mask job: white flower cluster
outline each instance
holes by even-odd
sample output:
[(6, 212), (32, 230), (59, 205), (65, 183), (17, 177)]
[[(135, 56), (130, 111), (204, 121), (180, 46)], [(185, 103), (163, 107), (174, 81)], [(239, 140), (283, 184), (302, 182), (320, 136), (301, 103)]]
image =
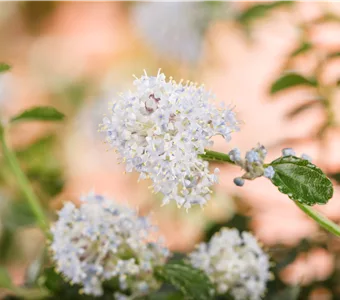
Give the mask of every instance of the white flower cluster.
[(267, 154), (266, 148), (262, 145), (258, 145), (258, 146), (247, 152), (244, 161), (241, 157), (241, 153), (239, 149), (235, 148), (229, 152), (229, 156), (232, 161), (237, 165), (238, 165), (247, 172), (241, 177), (234, 178), (234, 183), (238, 186), (244, 186), (244, 179), (248, 179), (251, 180), (261, 176), (264, 176), (270, 179), (274, 177), (275, 172), (272, 166), (264, 167), (264, 160)]
[(155, 77), (145, 75), (134, 81), (136, 91), (124, 93), (113, 105), (110, 119), (105, 116), (101, 130), (107, 132), (107, 142), (118, 151), (122, 159), (126, 164), (126, 171), (130, 172), (134, 170), (140, 172), (140, 179), (149, 178), (153, 181), (153, 188), (155, 192), (160, 192), (164, 195), (163, 204), (167, 204), (170, 200), (175, 200), (179, 206), (189, 208), (194, 204), (204, 205), (209, 198), (211, 191), (210, 187), (217, 181), (218, 168), (211, 174), (207, 163), (198, 156), (205, 153), (205, 148), (212, 145), (211, 136), (222, 135), (228, 142), (231, 137), (231, 133), (238, 130), (238, 122), (233, 111), (229, 108), (222, 105), (218, 108), (208, 102), (214, 97), (211, 93), (205, 90), (203, 86), (197, 86), (192, 83), (177, 83), (171, 80), (166, 81), (165, 75), (160, 73)]
[[(209, 6), (196, 2), (137, 2), (132, 7), (131, 16), (135, 26), (145, 41), (148, 42), (155, 52), (172, 59), (178, 59), (182, 62), (191, 63), (196, 63), (200, 56), (203, 48), (203, 38), (200, 29), (206, 25), (207, 21), (211, 21), (213, 17), (213, 12), (209, 10)], [(201, 24), (200, 28), (197, 24)]]
[(216, 287), (217, 293), (221, 295), (226, 294), (230, 295), (236, 300), (259, 300), (264, 294), (266, 290), (266, 282), (271, 278), (270, 267), (270, 262), (267, 254), (262, 250), (254, 236), (247, 232), (239, 233), (238, 229), (233, 229), (223, 228), (220, 232), (216, 233), (211, 239), (209, 243), (202, 243), (197, 246), (196, 250), (189, 254), (190, 263), (196, 268), (203, 270), (210, 278), (212, 282)]
[(103, 294), (103, 282), (112, 279), (116, 279), (118, 283), (120, 292), (115, 294), (115, 299), (124, 299), (123, 295), (140, 296), (159, 288), (159, 283), (153, 275), (154, 267), (164, 265), (169, 255), (169, 251), (158, 242), (151, 242), (150, 237), (153, 228), (145, 217), (138, 217), (135, 211), (107, 199), (100, 195), (90, 194), (82, 198), (82, 205), (78, 208), (72, 203), (68, 202), (59, 212), (59, 219), (52, 228), (53, 240), (51, 246), (57, 270), (71, 283), (81, 285), (85, 294), (99, 296)]

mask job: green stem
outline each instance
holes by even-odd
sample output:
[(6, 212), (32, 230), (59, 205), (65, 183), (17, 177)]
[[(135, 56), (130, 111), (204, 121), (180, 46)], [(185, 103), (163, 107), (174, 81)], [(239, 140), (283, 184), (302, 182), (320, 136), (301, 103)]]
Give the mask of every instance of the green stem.
[(309, 216), (313, 219), (322, 227), (337, 236), (340, 236), (340, 226), (339, 226), (330, 220), (320, 213), (315, 210), (311, 207), (307, 205), (301, 203), (297, 201), (294, 201), (297, 206)]
[(3, 155), (8, 162), (12, 170), (23, 193), (24, 193), (40, 227), (45, 231), (49, 230), (48, 229), (48, 222), (40, 203), (31, 186), (29, 181), (26, 176), (23, 172), (15, 155), (7, 146), (5, 139), (4, 129), (0, 122), (0, 143), (2, 147), (3, 151)]
[(203, 160), (214, 161), (220, 161), (229, 163), (234, 164), (234, 163), (230, 158), (228, 154), (226, 154), (214, 151), (209, 150), (205, 150), (205, 154), (200, 155), (200, 156)]

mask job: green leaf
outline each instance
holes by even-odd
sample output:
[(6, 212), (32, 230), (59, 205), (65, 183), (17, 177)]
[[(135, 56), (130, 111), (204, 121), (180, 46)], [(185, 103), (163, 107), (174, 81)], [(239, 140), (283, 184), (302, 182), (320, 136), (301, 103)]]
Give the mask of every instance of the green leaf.
[(331, 52), (328, 56), (327, 54), (327, 59), (329, 59), (340, 58), (340, 52), (336, 52), (332, 53)]
[(317, 82), (315, 78), (307, 78), (299, 74), (292, 72), (293, 73), (288, 73), (283, 75), (272, 84), (270, 91), (271, 94), (274, 94), (283, 90), (297, 86), (310, 86), (314, 87), (317, 86)]
[(273, 9), (283, 6), (291, 5), (294, 1), (273, 1), (273, 2), (257, 4), (252, 6), (248, 9), (242, 12), (237, 18), (238, 21), (243, 24), (247, 24), (259, 18), (264, 17)]
[(313, 45), (309, 42), (303, 42), (301, 45), (290, 54), (291, 57), (295, 57), (308, 51), (312, 49)]
[(23, 226), (30, 226), (36, 223), (36, 219), (29, 204), (25, 201), (12, 201), (6, 216), (5, 215), (4, 222), (5, 220), (7, 226), (14, 229)]
[(3, 262), (13, 261), (17, 259), (21, 254), (21, 248), (16, 248), (17, 246), (15, 242), (15, 234), (20, 227), (30, 226), (36, 223), (36, 219), (32, 212), (31, 208), (28, 204), (27, 201), (23, 201), (15, 199), (10, 199), (13, 201), (10, 201), (4, 210), (4, 213), (0, 216), (2, 223), (2, 233), (0, 237), (0, 264)]
[(32, 182), (39, 185), (41, 191), (45, 194), (53, 197), (60, 193), (64, 186), (64, 182), (61, 165), (56, 156), (56, 135), (50, 135), (42, 138), (25, 148), (17, 150), (16, 154), (20, 161), (25, 167), (25, 172)]
[(273, 5), (265, 4), (260, 4), (252, 6), (250, 8), (240, 14), (237, 19), (241, 23), (246, 24), (258, 18), (264, 17), (273, 7)]
[(221, 3), (222, 5), (224, 1), (222, 0), (204, 0), (204, 4), (205, 3), (210, 6), (213, 7), (217, 7), (221, 5)]
[(52, 107), (46, 107), (41, 106), (37, 107), (34, 107), (26, 110), (16, 116), (12, 117), (11, 122), (22, 121), (33, 121), (37, 120), (44, 121), (60, 121), (64, 119), (65, 115), (54, 108)]
[(11, 68), (8, 64), (2, 63), (0, 63), (0, 73), (5, 72), (11, 69)]
[(2, 267), (0, 267), (0, 288), (10, 289), (14, 288), (13, 287), (12, 281), (6, 269)]
[(313, 24), (317, 24), (329, 22), (333, 22), (337, 23), (340, 22), (340, 17), (338, 15), (331, 12), (326, 12), (325, 14), (317, 18), (312, 21)]
[(322, 100), (318, 99), (312, 99), (314, 100), (310, 100), (296, 107), (289, 112), (287, 113), (286, 117), (290, 119), (293, 118), (303, 112), (311, 108), (317, 104), (320, 104)]
[(139, 300), (185, 300), (184, 296), (179, 292), (177, 291), (166, 291), (168, 292), (162, 291), (164, 292), (160, 291), (153, 294), (147, 296), (147, 298), (143, 297), (136, 299)]
[(270, 165), (275, 169), (275, 174), (272, 180), (273, 184), (278, 187), (279, 191), (288, 195), (288, 197), (299, 202), (307, 205), (322, 204), (326, 204), (333, 195), (333, 187), (331, 182), (321, 170), (313, 164), (306, 160), (293, 156), (289, 156), (287, 157), (281, 157), (275, 160)]
[(38, 281), (43, 289), (46, 289), (54, 296), (47, 299), (55, 300), (59, 299), (68, 300), (76, 300), (80, 299), (87, 300), (92, 299), (84, 295), (80, 295), (79, 291), (81, 287), (77, 285), (71, 285), (63, 279), (61, 275), (56, 272), (52, 267), (50, 267), (45, 269), (43, 273), (38, 280)]
[(285, 268), (292, 263), (293, 263), (300, 253), (304, 253), (309, 251), (312, 247), (311, 243), (306, 239), (305, 238), (300, 241), (298, 245), (292, 248), (289, 248), (282, 246), (281, 250), (279, 245), (272, 249), (274, 250), (268, 249), (268, 253), (275, 262), (275, 266), (273, 269), (274, 274), (278, 274)]
[[(77, 284), (71, 284), (65, 280), (63, 276), (55, 271), (53, 267), (48, 267), (44, 269), (44, 270), (42, 275), (38, 278), (37, 282), (42, 290), (48, 290), (51, 296), (44, 299), (53, 300), (94, 300), (92, 299), (101, 300), (113, 300), (113, 295), (118, 289), (111, 288), (107, 286), (108, 282), (104, 282), (103, 286), (104, 292), (102, 296), (95, 298), (89, 295), (84, 295), (81, 291), (83, 287)], [(117, 277), (114, 281), (118, 281)]]
[(13, 256), (18, 257), (18, 251), (12, 251), (15, 238), (15, 230), (5, 225), (7, 225), (8, 224), (4, 224), (2, 230), (0, 240), (0, 250), (1, 248), (0, 255), (0, 263), (6, 262), (10, 260)]
[(199, 300), (203, 300), (212, 299), (213, 288), (211, 283), (208, 277), (203, 271), (196, 269), (189, 265), (184, 263), (167, 263), (164, 267), (157, 270), (155, 275), (166, 283), (170, 284), (183, 293), (188, 299)]
[(279, 0), (278, 3), (289, 5), (294, 4), (294, 1), (296, 0)]
[(275, 297), (272, 298), (272, 300), (297, 300), (299, 296), (300, 292), (300, 287), (298, 286), (290, 286), (292, 287), (288, 287), (276, 294)]

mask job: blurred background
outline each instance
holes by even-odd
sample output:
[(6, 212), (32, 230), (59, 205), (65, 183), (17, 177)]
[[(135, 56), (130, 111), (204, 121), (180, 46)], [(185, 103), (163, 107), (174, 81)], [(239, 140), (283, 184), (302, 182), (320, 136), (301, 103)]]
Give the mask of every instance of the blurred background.
[[(0, 2), (0, 61), (12, 65), (12, 71), (0, 76), (0, 115), (3, 120), (29, 107), (36, 105), (53, 105), (68, 117), (62, 124), (25, 123), (11, 128), (9, 139), (34, 187), (53, 219), (55, 211), (67, 200), (78, 202), (80, 195), (93, 190), (138, 208), (144, 215), (149, 213), (172, 251), (190, 251), (197, 242), (206, 239), (221, 226), (225, 225), (253, 231), (277, 263), (279, 278), (274, 284), (302, 284), (304, 291), (301, 299), (340, 299), (340, 241), (321, 230), (298, 209), (290, 199), (280, 193), (268, 180), (261, 178), (240, 188), (234, 186), (232, 179), (241, 174), (238, 167), (220, 164), (221, 176), (212, 199), (205, 209), (193, 208), (187, 213), (172, 204), (161, 208), (159, 197), (150, 193), (147, 180), (137, 183), (138, 173), (124, 174), (124, 166), (117, 165), (114, 151), (108, 151), (98, 127), (109, 105), (118, 93), (132, 87), (133, 75), (140, 76), (145, 68), (149, 75), (156, 74), (159, 69), (176, 80), (187, 79), (204, 84), (216, 94), (218, 100), (234, 106), (239, 118), (244, 122), (239, 133), (235, 133), (230, 144), (216, 138), (214, 150), (227, 152), (234, 146), (246, 151), (260, 142), (267, 147), (269, 154), (268, 161), (279, 156), (283, 147), (293, 147), (299, 155), (305, 153), (332, 178), (335, 185), (335, 195), (327, 205), (317, 208), (333, 220), (340, 222), (340, 77), (340, 3), (310, 2), (181, 2), (167, 3), (145, 2)], [(34, 225), (34, 218), (0, 152), (0, 262), (8, 267), (17, 283), (21, 283), (27, 270), (42, 251), (44, 243), (43, 236)]]

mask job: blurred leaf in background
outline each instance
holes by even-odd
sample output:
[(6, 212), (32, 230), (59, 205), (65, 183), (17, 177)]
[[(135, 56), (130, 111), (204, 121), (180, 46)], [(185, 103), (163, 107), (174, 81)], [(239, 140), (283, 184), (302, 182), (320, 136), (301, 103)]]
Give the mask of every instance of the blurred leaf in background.
[(290, 73), (285, 74), (274, 82), (271, 87), (271, 91), (270, 89), (271, 94), (275, 94), (286, 89), (298, 86), (309, 86), (314, 87), (318, 84), (317, 83), (315, 78), (307, 78), (302, 75), (298, 74), (294, 72), (290, 72)]
[(18, 7), (21, 15), (25, 23), (27, 29), (29, 29), (30, 33), (34, 34), (38, 34), (41, 28), (41, 25), (46, 18), (54, 11), (57, 5), (57, 1), (45, 1), (40, 3), (32, 1), (22, 1)]
[(3, 63), (0, 63), (0, 73), (2, 73), (10, 70), (11, 67), (7, 64)]
[(64, 184), (62, 167), (59, 160), (57, 158), (56, 160), (57, 152), (58, 139), (56, 135), (49, 135), (38, 140), (26, 148), (17, 151), (17, 155), (19, 159), (25, 167), (26, 173), (33, 183), (37, 183), (39, 189), (43, 194), (42, 196), (54, 197), (61, 192)]

